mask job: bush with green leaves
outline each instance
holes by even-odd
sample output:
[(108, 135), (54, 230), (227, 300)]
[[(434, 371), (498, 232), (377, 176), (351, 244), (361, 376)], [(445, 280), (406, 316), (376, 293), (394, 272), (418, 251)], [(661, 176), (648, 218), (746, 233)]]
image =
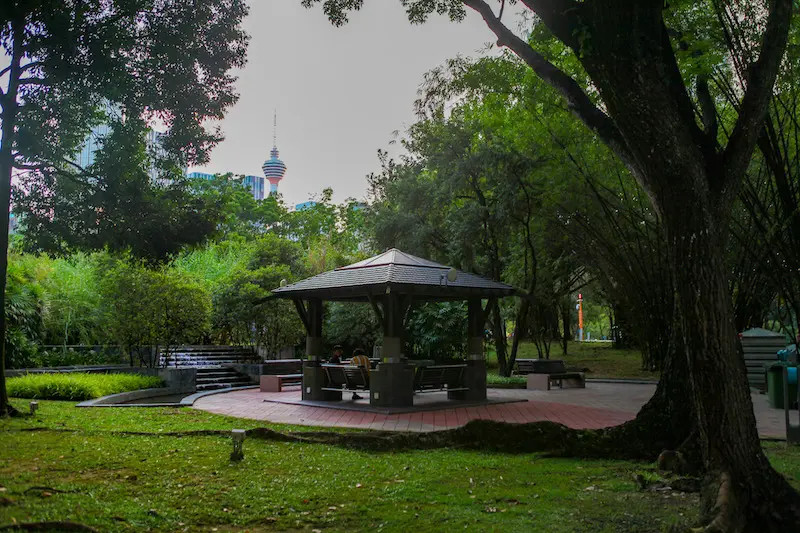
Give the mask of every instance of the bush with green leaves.
[(326, 305), (324, 327), (323, 331), (325, 340), (332, 346), (337, 344), (342, 345), (348, 357), (355, 348), (363, 348), (371, 355), (373, 345), (378, 344), (383, 334), (381, 327), (370, 304), (364, 303), (353, 303), (333, 302)]
[(6, 365), (10, 368), (20, 368), (34, 366), (37, 349), (36, 344), (41, 338), (42, 334), (43, 291), (41, 285), (42, 274), (35, 257), (12, 253), (9, 258), (5, 304), (6, 336), (5, 341)]
[(131, 365), (135, 364), (133, 353), (139, 354), (139, 365), (156, 366), (157, 359), (149, 356), (149, 350), (141, 351), (142, 346), (156, 346), (167, 347), (182, 344), (203, 343), (210, 328), (211, 298), (207, 289), (194, 279), (179, 271), (172, 269), (154, 269), (141, 262), (126, 260), (111, 260), (105, 267), (102, 290), (106, 303), (111, 337), (129, 350)]
[(157, 377), (134, 374), (98, 374), (76, 373), (55, 373), (51, 374), (29, 374), (8, 379), (7, 384), (9, 396), (19, 398), (57, 400), (82, 401), (118, 393), (150, 388), (163, 387), (163, 380)]
[(407, 324), (411, 354), (415, 357), (441, 360), (463, 358), (466, 353), (467, 331), (467, 310), (465, 302), (430, 302), (413, 307), (409, 312)]

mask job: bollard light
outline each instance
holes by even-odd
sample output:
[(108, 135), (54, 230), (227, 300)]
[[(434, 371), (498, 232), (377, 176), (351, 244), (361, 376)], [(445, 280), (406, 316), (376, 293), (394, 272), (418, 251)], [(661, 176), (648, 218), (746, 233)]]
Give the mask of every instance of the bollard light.
[(38, 408), (38, 402), (36, 401), (31, 401), (30, 404), (30, 414), (34, 416)]
[(233, 429), (232, 432), (233, 452), (231, 454), (231, 461), (239, 461), (244, 458), (243, 451), (243, 443), (246, 435), (246, 431), (242, 429)]

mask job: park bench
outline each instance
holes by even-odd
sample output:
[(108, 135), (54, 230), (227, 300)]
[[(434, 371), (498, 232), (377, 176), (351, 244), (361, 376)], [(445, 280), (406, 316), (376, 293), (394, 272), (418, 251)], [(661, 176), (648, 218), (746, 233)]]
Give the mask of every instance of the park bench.
[(432, 366), (424, 366), (417, 368), (414, 381), (414, 390), (417, 392), (432, 392), (445, 390), (450, 391), (465, 391), (470, 389), (463, 386), (463, 372), (467, 365), (436, 365)]
[(354, 392), (359, 391), (369, 390), (369, 376), (367, 372), (364, 368), (358, 366), (336, 365), (323, 365), (327, 378), (327, 383), (321, 390)]
[(517, 374), (527, 374), (527, 388), (535, 390), (549, 390), (554, 383), (560, 388), (585, 388), (585, 378), (583, 372), (574, 372), (568, 371), (563, 360), (527, 359), (517, 360)]
[(260, 376), (260, 392), (281, 392), (284, 385), (293, 384), (302, 384), (303, 375), (300, 373), (295, 374), (267, 375)]
[(302, 361), (299, 359), (284, 359), (280, 360), (268, 360), (263, 362), (261, 368), (261, 373), (265, 375), (293, 375), (302, 373)]

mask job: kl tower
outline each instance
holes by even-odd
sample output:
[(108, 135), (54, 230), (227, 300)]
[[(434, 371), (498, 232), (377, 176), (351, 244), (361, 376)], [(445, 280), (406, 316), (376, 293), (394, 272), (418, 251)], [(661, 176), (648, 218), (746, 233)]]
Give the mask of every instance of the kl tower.
[(279, 159), (279, 154), (276, 143), (277, 115), (275, 112), (274, 119), (273, 142), (273, 147), (270, 153), (270, 159), (266, 160), (262, 167), (265, 177), (270, 183), (269, 192), (270, 196), (278, 193), (278, 185), (285, 175), (287, 168), (283, 161)]

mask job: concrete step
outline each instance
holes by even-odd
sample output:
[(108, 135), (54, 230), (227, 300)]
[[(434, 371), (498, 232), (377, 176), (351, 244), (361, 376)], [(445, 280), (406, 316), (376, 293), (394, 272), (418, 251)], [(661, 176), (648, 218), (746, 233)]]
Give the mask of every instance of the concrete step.
[(234, 381), (240, 381), (245, 380), (248, 378), (236, 374), (231, 375), (211, 377), (207, 378), (199, 377), (198, 375), (196, 382), (199, 383), (224, 383)]
[(196, 388), (198, 392), (202, 391), (222, 389), (233, 388), (253, 385), (253, 383), (246, 381), (237, 381), (239, 382), (223, 383), (218, 383), (198, 384)]

